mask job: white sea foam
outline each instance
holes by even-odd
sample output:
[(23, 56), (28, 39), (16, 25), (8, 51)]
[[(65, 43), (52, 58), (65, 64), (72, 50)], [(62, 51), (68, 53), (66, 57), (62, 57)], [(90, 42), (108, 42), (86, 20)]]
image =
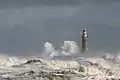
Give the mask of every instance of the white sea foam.
[[(44, 49), (43, 54), (42, 54), (44, 58), (52, 58), (56, 56), (69, 56), (67, 55), (71, 56), (69, 55), (77, 54), (79, 50), (78, 46), (77, 45), (74, 41), (64, 41), (64, 44), (57, 50), (55, 50), (55, 48), (52, 43), (48, 42), (47, 41), (44, 45)], [(27, 59), (21, 59), (17, 57), (12, 57), (4, 55), (6, 56), (3, 56), (1, 54), (0, 59), (0, 67), (6, 67), (4, 66), (9, 67), (10, 66), (19, 64), (23, 62), (27, 61)]]
[[(52, 43), (48, 42), (47, 41), (44, 45), (44, 49), (42, 58), (38, 57), (31, 58), (27, 58), (25, 59), (17, 57), (3, 56), (1, 54), (0, 59), (0, 73), (4, 73), (3, 77), (10, 76), (15, 76), (16, 72), (17, 74), (22, 73), (26, 73), (32, 70), (36, 72), (36, 73), (41, 71), (39, 70), (48, 70), (49, 73), (49, 70), (63, 70), (68, 68), (71, 69), (77, 69), (75, 72), (77, 72), (78, 69), (81, 65), (84, 65), (85, 70), (89, 70), (88, 73), (89, 74), (95, 74), (93, 75), (99, 74), (103, 74), (103, 73), (99, 68), (95, 67), (97, 63), (98, 64), (100, 65), (97, 67), (101, 66), (105, 69), (109, 69), (113, 68), (116, 69), (116, 63), (113, 63), (115, 62), (111, 60), (117, 60), (118, 64), (120, 60), (119, 55), (119, 53), (116, 57), (108, 54), (108, 53), (106, 54), (102, 57), (85, 57), (87, 58), (77, 56), (73, 57), (71, 57), (79, 53), (80, 56), (81, 54), (79, 52), (79, 48), (76, 43), (77, 42), (71, 41), (64, 41), (64, 43), (60, 48), (56, 50)], [(87, 66), (86, 62), (92, 64), (89, 66)], [(74, 79), (74, 80), (78, 78), (74, 77), (71, 77), (72, 80)], [(12, 74), (7, 72), (13, 72), (14, 74)], [(60, 58), (58, 59), (56, 61), (56, 58)], [(65, 58), (66, 60), (63, 59)], [(82, 64), (81, 62), (82, 60)], [(7, 73), (6, 75), (6, 71)], [(85, 59), (82, 59), (83, 58)]]
[(64, 44), (57, 50), (55, 50), (55, 48), (50, 42), (46, 42), (44, 45), (44, 50), (43, 54), (46, 54), (50, 56), (50, 57), (59, 56), (73, 55), (79, 53), (79, 48), (77, 44), (75, 43), (77, 42), (71, 41), (64, 41)]
[[(67, 59), (70, 58), (72, 60), (70, 56), (74, 56), (74, 55), (79, 53), (80, 55), (79, 48), (76, 42), (72, 41), (64, 41), (64, 43), (57, 51), (55, 48), (52, 43), (48, 42), (47, 41), (44, 45), (44, 51), (42, 53), (42, 58), (50, 59), (54, 59), (52, 58), (56, 59), (54, 58), (58, 56), (59, 57), (60, 59), (59, 55), (60, 56), (62, 57), (67, 56), (69, 57), (65, 57)], [(26, 59), (21, 59), (17, 57), (3, 56), (1, 54), (0, 59), (0, 67), (6, 67), (4, 66), (8, 67), (14, 65), (21, 64), (19, 63), (26, 62), (27, 61), (27, 57)], [(110, 57), (107, 53), (107, 55), (103, 56), (103, 58), (113, 58), (112, 54)], [(118, 56), (117, 56), (118, 58), (120, 57)], [(65, 59), (63, 58), (61, 58), (61, 59)], [(29, 59), (30, 61), (30, 58)]]

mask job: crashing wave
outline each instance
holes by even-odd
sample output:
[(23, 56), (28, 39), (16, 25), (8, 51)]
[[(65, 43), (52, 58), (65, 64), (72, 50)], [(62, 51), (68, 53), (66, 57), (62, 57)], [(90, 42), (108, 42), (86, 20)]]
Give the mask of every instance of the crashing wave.
[(114, 58), (114, 56), (107, 53), (105, 55), (104, 54), (102, 58), (104, 58), (106, 60), (113, 60)]
[(65, 52), (70, 54), (70, 55), (79, 53), (79, 48), (76, 42), (72, 41), (64, 41), (64, 44), (61, 48), (62, 52)]
[[(77, 44), (73, 41), (64, 41), (63, 47), (62, 45), (59, 50), (55, 50), (55, 48), (50, 42), (46, 42), (44, 45), (44, 50), (43, 55), (44, 57), (48, 57), (49, 59), (49, 57), (53, 58), (55, 56), (63, 56), (70, 55), (74, 54), (78, 52), (78, 48)], [(21, 63), (26, 61), (26, 59), (19, 59), (15, 57), (4, 56), (0, 56), (0, 67), (8, 67), (13, 65), (17, 65)]]
[[(42, 75), (43, 80), (45, 80), (46, 76), (49, 80), (50, 77), (52, 80), (59, 80), (57, 79), (53, 79), (54, 77), (67, 76), (68, 78), (68, 74), (70, 76), (75, 76), (79, 77), (80, 80), (81, 78), (81, 76), (85, 78), (87, 78), (82, 80), (84, 80), (88, 79), (89, 78), (93, 79), (94, 77), (94, 80), (99, 80), (99, 79), (103, 80), (102, 76), (103, 77), (106, 79), (108, 79), (108, 77), (112, 77), (112, 78), (117, 76), (118, 77), (113, 79), (117, 79), (120, 78), (120, 77), (116, 75), (120, 75), (119, 67), (120, 65), (118, 62), (116, 67), (116, 63), (111, 60), (115, 60), (120, 61), (120, 57), (119, 56), (115, 57), (109, 54), (105, 54), (104, 56), (100, 57), (85, 57), (87, 58), (77, 56), (77, 57), (69, 57), (74, 55), (78, 53), (79, 53), (79, 48), (75, 42), (73, 41), (64, 41), (64, 44), (59, 48), (61, 49), (56, 50), (54, 46), (51, 43), (47, 42), (44, 45), (44, 49), (43, 54), (45, 58), (39, 58), (38, 57), (22, 59), (14, 57), (5, 56), (1, 56), (0, 59), (0, 78), (1, 80), (1, 76), (5, 78), (7, 78), (9, 77), (13, 79), (14, 78), (19, 78), (13, 80), (18, 80), (24, 78), (24, 80), (31, 80), (28, 78), (35, 77), (33, 78), (37, 78), (40, 80)], [(56, 61), (55, 57), (57, 58), (59, 58), (55, 56), (60, 56), (65, 58), (66, 60), (62, 59), (64, 58), (58, 59)], [(43, 59), (46, 58), (50, 58), (49, 60), (45, 59)], [(71, 80), (73, 80), (73, 77), (71, 77)], [(32, 80), (36, 80), (38, 79), (34, 79)], [(3, 78), (2, 80), (4, 80)]]
[(15, 57), (4, 56), (0, 56), (0, 68), (2, 68), (9, 67), (13, 65), (17, 65), (26, 61), (26, 59), (19, 59)]
[[(92, 78), (92, 77), (96, 79), (93, 80), (99, 80), (98, 78), (102, 78), (100, 79), (103, 80), (103, 78), (101, 77), (108, 78), (107, 75), (111, 74), (110, 73), (110, 69), (111, 71), (113, 67), (111, 68), (109, 64), (112, 64), (110, 63), (106, 60), (102, 58), (97, 57), (99, 58), (88, 58), (84, 60), (80, 59), (82, 60), (76, 60), (78, 61), (74, 60), (73, 61), (71, 60), (47, 60), (39, 58), (29, 59), (31, 60), (25, 60), (25, 61), (21, 63), (19, 62), (20, 60), (21, 59), (13, 60), (15, 59), (11, 59), (12, 62), (18, 62), (17, 64), (15, 63), (14, 65), (12, 64), (11, 66), (3, 68), (4, 69), (0, 68), (0, 75), (1, 73), (0, 77), (1, 76), (5, 78), (9, 78), (7, 77), (14, 79), (14, 78), (18, 78), (18, 80), (23, 78), (25, 78), (25, 80), (27, 80), (29, 76), (30, 77), (34, 77), (40, 79), (41, 77), (40, 76), (45, 76), (41, 78), (45, 78), (48, 76), (50, 78), (51, 75), (51, 78), (54, 78), (54, 76), (59, 76), (57, 77), (64, 75), (65, 73), (66, 77), (68, 75), (80, 77), (78, 78), (81, 79), (81, 76), (85, 78), (87, 77)], [(99, 76), (97, 79), (97, 77), (94, 76)], [(9, 62), (8, 62), (9, 64), (11, 63)], [(111, 73), (113, 73), (112, 71)], [(38, 76), (36, 76), (37, 74)], [(36, 78), (35, 80), (37, 80)], [(55, 80), (57, 80), (56, 78)]]
[(79, 48), (76, 42), (72, 41), (64, 41), (63, 47), (62, 45), (59, 50), (55, 50), (54, 46), (49, 42), (46, 42), (44, 45), (44, 53), (45, 53), (51, 57), (58, 56), (64, 56), (73, 55), (79, 53)]

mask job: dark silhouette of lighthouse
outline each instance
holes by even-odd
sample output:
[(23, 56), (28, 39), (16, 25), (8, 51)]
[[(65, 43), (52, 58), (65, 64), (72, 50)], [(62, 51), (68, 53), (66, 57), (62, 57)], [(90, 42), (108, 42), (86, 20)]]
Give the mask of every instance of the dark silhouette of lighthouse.
[(81, 52), (84, 53), (86, 52), (88, 48), (87, 47), (87, 39), (88, 41), (87, 29), (84, 28), (82, 32), (82, 41), (81, 48)]

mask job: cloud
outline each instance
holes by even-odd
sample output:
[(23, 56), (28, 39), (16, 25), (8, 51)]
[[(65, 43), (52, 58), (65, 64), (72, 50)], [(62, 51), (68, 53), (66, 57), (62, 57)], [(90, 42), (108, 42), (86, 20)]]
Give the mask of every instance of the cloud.
[(10, 1), (6, 0), (1, 0), (0, 3), (0, 8), (12, 8), (10, 7), (15, 8), (21, 8), (22, 6), (22, 8), (26, 6), (77, 6), (83, 4), (109, 4), (115, 2), (120, 2), (119, 0), (8, 0)]

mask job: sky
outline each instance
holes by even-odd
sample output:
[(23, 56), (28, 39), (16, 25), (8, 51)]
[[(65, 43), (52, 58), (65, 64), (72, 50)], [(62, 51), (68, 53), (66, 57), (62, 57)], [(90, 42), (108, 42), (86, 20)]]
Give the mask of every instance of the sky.
[(46, 41), (53, 43), (56, 47), (57, 49), (66, 40), (73, 40), (77, 42), (79, 45), (80, 34), (80, 30), (81, 32), (82, 28), (87, 28), (89, 36), (88, 45), (89, 50), (94, 51), (99, 51), (114, 52), (120, 50), (120, 1), (118, 0), (0, 0), (0, 53), (15, 55), (23, 55), (40, 54)]

